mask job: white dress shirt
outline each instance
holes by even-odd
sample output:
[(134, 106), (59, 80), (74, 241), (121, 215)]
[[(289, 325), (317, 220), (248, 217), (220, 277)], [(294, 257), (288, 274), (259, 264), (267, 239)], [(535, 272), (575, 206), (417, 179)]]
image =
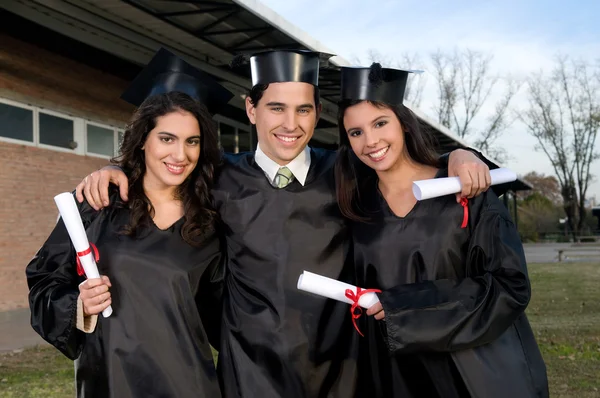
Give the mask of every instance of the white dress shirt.
[(280, 167), (288, 167), (296, 179), (304, 186), (311, 162), (310, 149), (307, 145), (299, 155), (286, 165), (280, 165), (267, 156), (261, 149), (259, 143), (255, 152), (255, 161), (264, 172), (271, 183), (273, 182)]

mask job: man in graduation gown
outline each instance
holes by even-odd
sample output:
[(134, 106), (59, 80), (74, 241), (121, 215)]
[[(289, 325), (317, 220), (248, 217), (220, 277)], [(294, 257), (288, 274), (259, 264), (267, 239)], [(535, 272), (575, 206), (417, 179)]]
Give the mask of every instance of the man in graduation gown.
[[(320, 53), (293, 50), (263, 52), (250, 57), (252, 89), (246, 99), (246, 110), (251, 123), (256, 126), (259, 143), (255, 152), (226, 155), (213, 190), (216, 208), (220, 215), (227, 244), (228, 260), (223, 313), (221, 347), (218, 364), (224, 395), (228, 397), (292, 398), (319, 397), (354, 397), (358, 377), (357, 368), (358, 335), (353, 327), (348, 305), (297, 291), (298, 276), (305, 270), (352, 283), (354, 279), (349, 230), (336, 204), (334, 173), (335, 152), (309, 147), (321, 109), (318, 87)], [(472, 152), (457, 150), (449, 156), (449, 168), (452, 175), (460, 174), (466, 194), (478, 194), (489, 186), (489, 169)], [(87, 198), (103, 198), (104, 189), (97, 189), (113, 181), (122, 188), (128, 185), (121, 171), (106, 168), (87, 177), (78, 187), (79, 199), (84, 188)]]

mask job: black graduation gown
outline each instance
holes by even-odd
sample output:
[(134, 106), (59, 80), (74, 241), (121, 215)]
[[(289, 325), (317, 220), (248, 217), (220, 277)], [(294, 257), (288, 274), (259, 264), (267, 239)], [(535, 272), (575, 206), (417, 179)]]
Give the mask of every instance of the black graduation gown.
[(373, 214), (373, 221), (352, 226), (358, 283), (362, 287), (383, 289), (379, 297), (385, 311), (385, 322), (364, 316), (361, 321), (366, 337), (361, 347), (361, 394), (377, 397), (480, 397), (491, 398), (548, 397), (548, 390), (545, 366), (524, 311), (530, 299), (530, 288), (523, 249), (518, 233), (506, 209), (491, 190), (468, 202), (468, 227), (461, 228), (465, 211), (453, 195), (419, 202), (404, 218), (395, 216), (381, 195), (374, 180), (365, 189), (365, 208)]
[(139, 397), (219, 397), (220, 392), (206, 330), (211, 331), (211, 336), (218, 339), (221, 309), (219, 303), (223, 280), (220, 245), (216, 235), (209, 236), (201, 247), (195, 248), (185, 243), (180, 234), (183, 218), (164, 231), (153, 225), (145, 229), (137, 240), (117, 233), (129, 220), (129, 210), (114, 204), (97, 213), (85, 202), (79, 208), (89, 240), (96, 244), (100, 255), (99, 272), (110, 277), (113, 314), (108, 319), (100, 316), (94, 333), (86, 334), (76, 328), (76, 316), (78, 284), (84, 280), (76, 274), (75, 252), (61, 218), (48, 239), (27, 267), (26, 272), (30, 291), (29, 296), (32, 326), (43, 338), (70, 358), (75, 360), (77, 397), (112, 397), (116, 398)]
[(352, 264), (347, 262), (350, 239), (349, 231), (336, 203), (333, 167), (336, 153), (312, 148), (310, 169), (304, 186), (295, 180), (283, 190), (272, 187), (263, 171), (254, 161), (254, 152), (227, 156), (213, 192), (225, 229), (228, 257), (221, 350), (218, 364), (224, 395), (228, 397), (273, 398), (350, 397), (355, 393), (357, 341), (351, 321), (348, 305), (308, 294), (297, 289), (298, 276), (305, 270), (353, 283), (354, 272)]

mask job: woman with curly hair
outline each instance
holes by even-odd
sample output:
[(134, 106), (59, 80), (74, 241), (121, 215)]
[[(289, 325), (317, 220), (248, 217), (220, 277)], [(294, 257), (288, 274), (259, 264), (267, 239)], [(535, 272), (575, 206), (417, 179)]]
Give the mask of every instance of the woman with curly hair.
[[(174, 55), (161, 50), (122, 97), (139, 106), (125, 133), (120, 156), (112, 160), (129, 176), (129, 202), (123, 202), (116, 191), (112, 193), (109, 205), (98, 212), (85, 202), (78, 206), (89, 239), (98, 249), (98, 267), (102, 278), (85, 280), (77, 270), (76, 256), (64, 223), (60, 220), (45, 243), (27, 267), (32, 326), (46, 340), (75, 362), (77, 397), (218, 397), (220, 392), (209, 343), (218, 341), (220, 321), (220, 295), (223, 269), (220, 240), (215, 229), (216, 213), (211, 207), (210, 189), (215, 169), (220, 160), (216, 128), (210, 113), (230, 99), (231, 93)], [(98, 314), (110, 304), (114, 311), (111, 317), (98, 319)]]

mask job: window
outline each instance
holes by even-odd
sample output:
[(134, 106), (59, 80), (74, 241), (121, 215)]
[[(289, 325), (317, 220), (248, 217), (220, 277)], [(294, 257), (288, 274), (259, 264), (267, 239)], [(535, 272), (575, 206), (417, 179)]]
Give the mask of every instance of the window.
[(236, 128), (221, 122), (219, 124), (220, 142), (222, 147), (225, 152), (235, 153), (239, 152), (236, 149), (237, 145)]
[[(91, 121), (78, 117), (74, 117), (39, 107), (22, 104), (11, 100), (0, 98), (0, 140), (19, 143), (29, 143), (34, 146), (42, 146), (46, 149), (69, 152), (82, 156), (86, 155), (105, 158), (111, 158), (119, 155), (125, 132), (121, 126), (104, 125), (99, 121)], [(218, 123), (219, 142), (224, 151), (231, 153), (236, 153), (250, 151), (257, 141), (256, 135), (250, 125), (216, 114), (215, 119)]]
[(234, 120), (218, 115), (214, 117), (218, 121), (219, 131), (219, 141), (222, 147), (225, 152), (236, 153), (248, 151), (252, 150), (252, 139), (250, 126), (238, 122)]
[(123, 142), (124, 136), (124, 131), (120, 130), (118, 131), (117, 144), (117, 154), (121, 154), (121, 146)]
[(115, 155), (115, 130), (110, 128), (102, 127), (91, 124), (87, 124), (87, 135), (86, 140), (87, 144), (86, 153), (96, 154), (111, 157)]
[(239, 152), (244, 152), (251, 151), (251, 136), (250, 132), (239, 129), (238, 130), (238, 148)]
[(74, 143), (74, 124), (73, 120), (41, 112), (39, 112), (39, 143), (52, 146), (69, 149), (75, 149)]
[(108, 158), (118, 155), (119, 148), (122, 141), (124, 132), (116, 127), (100, 124), (77, 117), (73, 117), (39, 107), (22, 104), (8, 99), (0, 98), (0, 141), (29, 144), (35, 146), (42, 146), (47, 149), (69, 152), (79, 155), (87, 155)]
[(31, 142), (34, 143), (34, 138), (33, 119), (34, 115), (33, 110), (15, 106), (0, 102), (0, 137)]

